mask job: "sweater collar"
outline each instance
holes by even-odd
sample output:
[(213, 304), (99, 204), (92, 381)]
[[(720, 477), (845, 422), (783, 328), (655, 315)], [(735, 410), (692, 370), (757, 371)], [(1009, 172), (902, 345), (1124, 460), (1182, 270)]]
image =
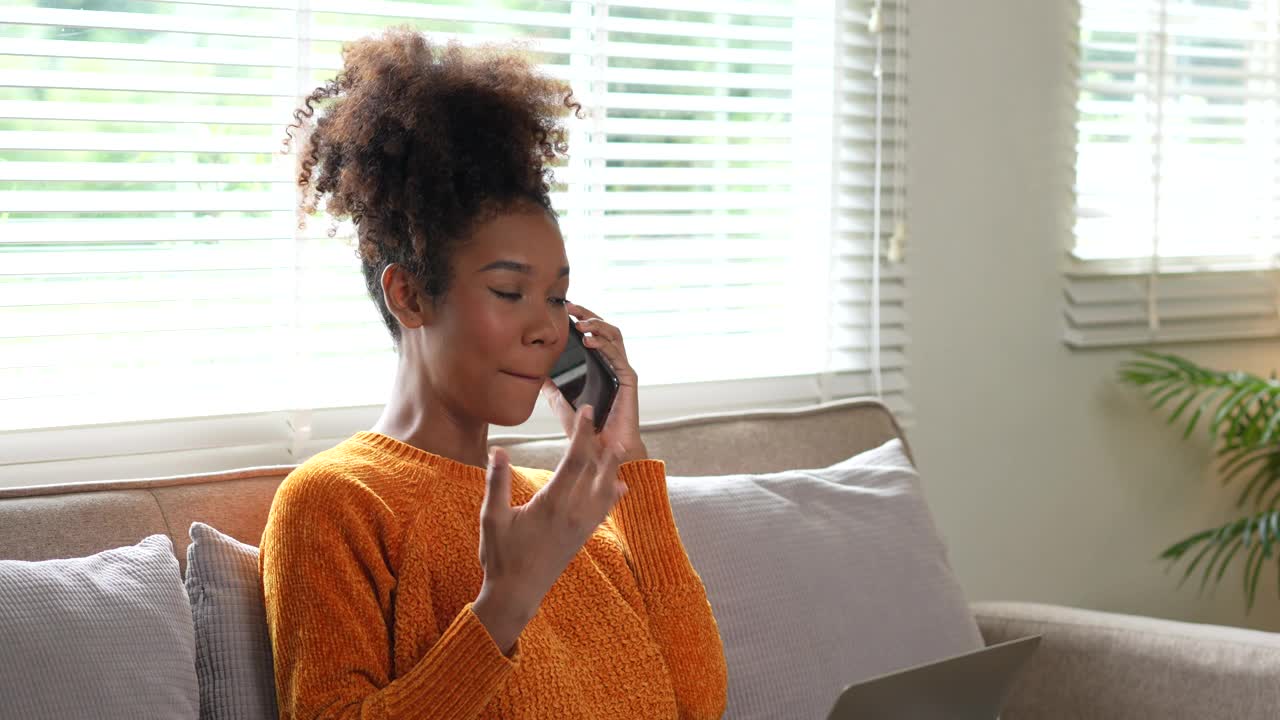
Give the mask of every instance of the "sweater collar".
[(389, 436), (374, 431), (358, 431), (350, 438), (355, 442), (374, 449), (416, 466), (428, 468), (440, 474), (469, 479), (476, 479), (483, 482), (487, 475), (487, 468), (471, 465), (421, 449)]

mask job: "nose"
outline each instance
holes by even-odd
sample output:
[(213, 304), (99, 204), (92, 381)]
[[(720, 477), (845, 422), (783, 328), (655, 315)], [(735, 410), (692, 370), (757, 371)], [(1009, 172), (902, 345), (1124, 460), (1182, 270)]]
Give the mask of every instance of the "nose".
[(567, 324), (567, 313), (563, 307), (547, 304), (545, 311), (535, 312), (525, 329), (524, 338), (525, 344), (554, 346), (559, 344), (562, 335), (561, 328)]

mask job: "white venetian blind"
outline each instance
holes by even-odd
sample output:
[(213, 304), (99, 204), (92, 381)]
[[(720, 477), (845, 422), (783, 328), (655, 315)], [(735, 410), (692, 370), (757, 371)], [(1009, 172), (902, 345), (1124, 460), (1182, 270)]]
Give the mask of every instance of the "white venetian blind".
[(1066, 340), (1079, 346), (1280, 335), (1275, 274), (1280, 190), (1280, 6), (1275, 0), (1083, 0), (1080, 10), (1077, 109), (1076, 216), (1073, 248), (1067, 271)]
[[(781, 377), (808, 379), (814, 398), (878, 393), (905, 414), (905, 291), (904, 104), (905, 2), (653, 0), (430, 2), (303, 0), (204, 0), (190, 3), (143, 0), (18, 0), (0, 10), (0, 432), (239, 415), (281, 418), (260, 444), (281, 446), (280, 462), (296, 461), (310, 446), (361, 428), (312, 427), (315, 414), (329, 408), (382, 405), (394, 370), (394, 350), (361, 279), (349, 223), (330, 238), (328, 218), (315, 217), (300, 231), (295, 220), (294, 157), (278, 152), (297, 100), (339, 70), (341, 43), (406, 23), (441, 41), (525, 40), (543, 69), (570, 82), (589, 117), (569, 121), (570, 156), (553, 194), (574, 270), (571, 296), (623, 328), (632, 360), (648, 385)], [(0, 456), (0, 467), (39, 458)], [(248, 446), (243, 429), (225, 442)]]

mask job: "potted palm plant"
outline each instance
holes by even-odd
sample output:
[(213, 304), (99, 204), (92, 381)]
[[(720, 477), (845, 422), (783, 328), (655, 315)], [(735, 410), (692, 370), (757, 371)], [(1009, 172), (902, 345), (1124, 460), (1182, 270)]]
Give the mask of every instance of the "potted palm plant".
[(1159, 557), (1169, 560), (1171, 567), (1184, 560), (1188, 562), (1179, 587), (1199, 568), (1202, 574), (1201, 593), (1210, 580), (1217, 584), (1235, 557), (1243, 557), (1247, 612), (1252, 610), (1262, 574), (1275, 554), (1280, 552), (1280, 382), (1273, 371), (1269, 380), (1241, 371), (1220, 371), (1204, 368), (1175, 355), (1143, 350), (1137, 353), (1139, 357), (1122, 364), (1119, 380), (1145, 390), (1157, 409), (1168, 408), (1168, 423), (1186, 422), (1183, 438), (1189, 437), (1203, 417), (1220, 464), (1221, 480), (1224, 486), (1236, 481), (1242, 487), (1236, 506), (1242, 513), (1240, 517), (1217, 527), (1198, 532), (1164, 550)]

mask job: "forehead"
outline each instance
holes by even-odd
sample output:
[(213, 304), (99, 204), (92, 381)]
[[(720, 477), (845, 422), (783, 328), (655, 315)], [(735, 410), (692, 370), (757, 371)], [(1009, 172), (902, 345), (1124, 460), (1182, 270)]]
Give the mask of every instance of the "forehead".
[(553, 274), (558, 272), (561, 267), (568, 264), (563, 239), (556, 223), (545, 211), (540, 209), (501, 213), (476, 225), (467, 241), (460, 249), (458, 261), (465, 266), (482, 266), (496, 260), (512, 260), (532, 266), (535, 272)]

